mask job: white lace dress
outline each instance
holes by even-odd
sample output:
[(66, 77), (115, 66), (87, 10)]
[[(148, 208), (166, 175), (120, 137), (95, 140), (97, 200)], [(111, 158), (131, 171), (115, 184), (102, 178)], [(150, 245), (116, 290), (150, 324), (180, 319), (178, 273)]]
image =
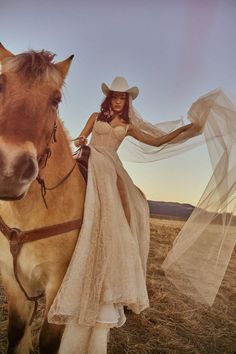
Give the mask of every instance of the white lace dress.
[(146, 286), (146, 266), (149, 248), (149, 209), (145, 196), (134, 184), (122, 165), (117, 153), (117, 149), (125, 137), (128, 128), (122, 126), (114, 127), (105, 122), (95, 121), (90, 146), (91, 150), (88, 167), (88, 178), (83, 223), (79, 237), (73, 256), (62, 284), (48, 314), (49, 322), (60, 324), (71, 323), (92, 326), (99, 323), (108, 327), (120, 326), (126, 321), (123, 309), (124, 305), (136, 313), (140, 312), (149, 306), (149, 301)]

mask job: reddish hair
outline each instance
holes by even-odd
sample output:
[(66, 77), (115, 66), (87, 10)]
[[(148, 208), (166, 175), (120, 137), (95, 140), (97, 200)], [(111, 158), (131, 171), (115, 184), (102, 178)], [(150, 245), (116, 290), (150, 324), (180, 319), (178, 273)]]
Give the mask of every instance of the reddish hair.
[[(100, 112), (98, 116), (98, 120), (103, 121), (110, 123), (112, 119), (112, 118), (110, 115), (110, 111), (112, 95), (114, 91), (109, 91), (108, 95), (106, 97), (102, 103), (100, 108)], [(129, 114), (129, 100), (128, 93), (124, 93), (126, 94), (125, 103), (123, 110), (121, 113), (121, 117), (125, 122), (127, 125), (130, 122), (128, 112)]]

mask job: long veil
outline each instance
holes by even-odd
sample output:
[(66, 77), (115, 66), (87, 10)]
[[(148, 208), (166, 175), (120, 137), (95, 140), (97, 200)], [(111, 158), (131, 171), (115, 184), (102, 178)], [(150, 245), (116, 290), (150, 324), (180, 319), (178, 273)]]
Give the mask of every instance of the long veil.
[[(154, 147), (141, 143), (130, 137), (126, 138), (119, 152), (121, 158), (136, 162), (146, 162), (155, 161), (179, 154), (204, 143), (207, 145), (213, 172), (204, 192), (192, 213), (177, 237), (172, 249), (168, 254), (162, 266), (168, 279), (173, 282), (180, 291), (200, 302), (212, 305), (220, 286), (235, 246), (236, 238), (236, 217), (235, 213), (236, 181), (236, 107), (233, 103), (221, 89), (216, 89), (199, 98), (191, 107), (188, 112), (188, 118), (198, 127), (198, 131), (187, 131), (182, 133), (175, 139), (161, 147)], [(174, 121), (152, 125), (141, 118), (130, 102), (130, 116), (131, 122), (147, 133), (157, 136), (162, 135), (182, 125), (182, 120)]]

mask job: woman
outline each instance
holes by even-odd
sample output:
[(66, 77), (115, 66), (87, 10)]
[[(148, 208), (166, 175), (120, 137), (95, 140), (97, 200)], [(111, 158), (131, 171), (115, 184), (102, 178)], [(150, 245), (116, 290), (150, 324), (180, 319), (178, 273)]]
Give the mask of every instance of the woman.
[(84, 213), (84, 220), (77, 244), (69, 267), (61, 287), (49, 312), (49, 322), (62, 324), (67, 322), (60, 349), (60, 354), (87, 353), (106, 353), (107, 343), (107, 336), (109, 328), (122, 326), (125, 322), (124, 305), (138, 314), (150, 305), (146, 287), (146, 266), (149, 248), (149, 208), (144, 194), (136, 187), (123, 167), (117, 153), (117, 149), (126, 136), (130, 136), (143, 143), (157, 147), (175, 140), (188, 131), (193, 135), (197, 128), (192, 124), (181, 127), (167, 134), (150, 134), (139, 128), (133, 115), (132, 102), (138, 95), (138, 87), (129, 88), (126, 80), (121, 77), (116, 77), (109, 88), (106, 84), (102, 84), (102, 91), (106, 96), (99, 113), (93, 113), (75, 143), (77, 147), (87, 143), (87, 137), (92, 133), (90, 144), (90, 156), (88, 166), (88, 177)]

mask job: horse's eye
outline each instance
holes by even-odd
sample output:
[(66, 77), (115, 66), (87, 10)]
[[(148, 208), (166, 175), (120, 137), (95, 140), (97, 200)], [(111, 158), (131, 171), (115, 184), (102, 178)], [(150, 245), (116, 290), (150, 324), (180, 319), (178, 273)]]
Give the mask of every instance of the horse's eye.
[(58, 108), (58, 106), (61, 101), (61, 95), (62, 94), (58, 93), (53, 96), (51, 101), (52, 105), (54, 108)]

